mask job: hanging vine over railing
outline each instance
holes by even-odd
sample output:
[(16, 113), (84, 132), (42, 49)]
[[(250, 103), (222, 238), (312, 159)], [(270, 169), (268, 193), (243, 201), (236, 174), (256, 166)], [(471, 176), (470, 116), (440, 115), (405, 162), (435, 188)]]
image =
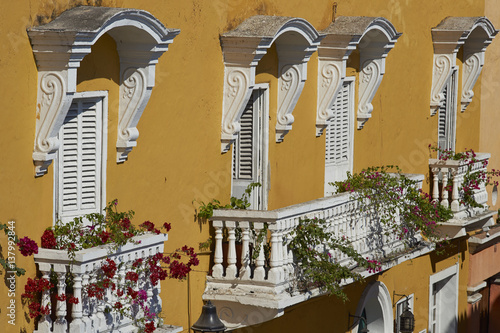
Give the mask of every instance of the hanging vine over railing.
[(363, 170), (357, 174), (347, 173), (347, 180), (330, 183), (335, 187), (335, 193), (350, 192), (353, 198), (358, 201), (362, 210), (366, 212), (370, 211), (385, 225), (402, 240), (412, 240), (408, 236), (419, 232), (429, 240), (438, 243), (442, 241), (442, 236), (437, 232), (437, 227), (440, 222), (444, 222), (452, 218), (453, 214), (451, 210), (433, 201), (430, 195), (419, 188), (417, 181), (404, 174), (398, 166), (388, 165), (389, 166), (371, 167)]

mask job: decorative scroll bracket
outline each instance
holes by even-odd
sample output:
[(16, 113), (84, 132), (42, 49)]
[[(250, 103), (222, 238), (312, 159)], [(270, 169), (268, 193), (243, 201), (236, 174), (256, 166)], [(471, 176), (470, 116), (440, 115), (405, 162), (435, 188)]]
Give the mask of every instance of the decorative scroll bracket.
[(319, 58), (318, 92), (316, 126), (316, 136), (320, 136), (333, 116), (332, 108), (338, 93), (341, 89), (346, 75), (346, 62), (353, 49), (359, 47), (360, 55), (359, 102), (357, 116), (359, 130), (370, 117), (373, 109), (371, 102), (381, 82), (384, 72), (386, 56), (401, 35), (387, 19), (380, 17), (350, 17), (340, 16), (331, 25), (320, 33), (327, 35), (318, 48)]
[[(137, 123), (148, 101), (154, 82), (154, 69), (159, 57), (167, 50), (169, 45), (180, 31), (176, 29), (168, 29), (148, 12), (132, 9), (81, 6), (68, 10), (51, 22), (28, 30), (39, 73), (38, 77), (37, 98), (36, 129), (33, 156), (36, 177), (44, 175), (55, 156), (59, 146), (58, 134), (71, 104), (76, 90), (77, 69), (85, 56), (91, 52), (91, 48), (104, 33), (109, 33), (116, 41), (120, 41), (118, 50), (120, 57), (122, 78), (126, 74), (126, 80), (122, 83), (120, 97), (131, 96), (127, 102), (120, 100), (118, 151), (125, 149), (128, 153), (138, 137)], [(127, 71), (131, 68), (143, 68), (138, 76)], [(135, 81), (135, 87), (130, 89), (126, 87), (133, 85)], [(131, 34), (131, 28), (137, 33)], [(139, 98), (138, 91), (142, 91)], [(127, 159), (125, 154), (122, 160)]]
[(438, 26), (432, 29), (432, 35), (434, 47), (433, 72), (430, 109), (431, 115), (435, 115), (444, 100), (443, 90), (452, 72), (453, 67), (456, 65), (456, 58), (459, 48), (464, 44), (464, 53), (462, 79), (461, 111), (464, 112), (466, 108), (472, 100), (473, 94), (473, 88), (479, 76), (484, 64), (484, 53), (487, 47), (498, 32), (490, 21), (485, 17), (448, 17), (442, 21)]
[(278, 101), (276, 131), (276, 142), (282, 142), (286, 134), (291, 130), (294, 119), (292, 113), (297, 103), (303, 89), (307, 76), (307, 63), (316, 47), (304, 48), (304, 44), (282, 44), (278, 39), (277, 44), (277, 50), (280, 58), (279, 71), (280, 75), (278, 81)]
[(227, 152), (237, 136), (240, 129), (240, 118), (249, 99), (255, 83), (255, 68), (262, 57), (267, 53), (267, 49), (276, 41), (280, 66), (279, 86), (283, 88), (283, 93), (279, 87), (278, 100), (278, 119), (276, 127), (278, 142), (282, 141), (283, 137), (291, 128), (293, 118), (291, 114), (299, 96), (306, 78), (306, 65), (312, 53), (316, 51), (319, 42), (323, 37), (306, 21), (299, 18), (272, 16), (255, 16), (246, 20), (235, 29), (225, 34), (221, 37), (225, 68), (224, 81), (223, 110), (221, 128), (221, 153)]

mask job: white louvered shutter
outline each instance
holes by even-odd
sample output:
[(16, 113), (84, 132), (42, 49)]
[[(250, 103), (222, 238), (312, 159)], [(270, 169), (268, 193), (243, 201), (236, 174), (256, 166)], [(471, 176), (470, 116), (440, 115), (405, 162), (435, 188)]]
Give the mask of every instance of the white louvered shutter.
[(444, 99), (438, 110), (438, 147), (444, 150), (455, 150), (456, 134), (456, 125), (457, 103), (457, 96), (458, 92), (457, 83), (458, 76), (457, 73), (457, 69), (454, 69), (450, 78), (446, 84), (445, 88), (443, 89)]
[(325, 131), (325, 138), (326, 142), (325, 149), (325, 195), (330, 195), (333, 189), (329, 183), (335, 181), (346, 180), (347, 172), (352, 170), (353, 136), (353, 123), (354, 103), (352, 85), (352, 81), (346, 81), (339, 92), (332, 108), (334, 115), (329, 121), (328, 125)]
[(58, 205), (57, 210), (58, 218), (65, 222), (71, 220), (75, 217), (91, 213), (101, 212), (101, 185), (102, 134), (102, 99), (98, 98), (75, 99), (69, 110), (59, 134), (61, 144), (58, 157)]
[(233, 147), (233, 168), (232, 191), (232, 196), (241, 198), (250, 183), (258, 182), (262, 184), (262, 187), (254, 188), (250, 199), (251, 209), (265, 209), (266, 201), (263, 197), (266, 192), (264, 189), (265, 185), (263, 183), (264, 161), (268, 159), (264, 157), (264, 151), (268, 152), (264, 147), (267, 141), (264, 137), (263, 123), (265, 119), (264, 113), (265, 105), (264, 98), (265, 94), (263, 89), (255, 89), (252, 94), (250, 99), (245, 108), (241, 117), (240, 122), (241, 128)]

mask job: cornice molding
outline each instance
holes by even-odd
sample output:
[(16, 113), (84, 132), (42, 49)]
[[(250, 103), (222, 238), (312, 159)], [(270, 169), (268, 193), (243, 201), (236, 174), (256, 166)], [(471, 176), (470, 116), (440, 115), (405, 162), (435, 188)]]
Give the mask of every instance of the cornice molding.
[(495, 36), (499, 32), (494, 27), (490, 20), (485, 17), (449, 17), (441, 21), (439, 25), (431, 29), (434, 49), (433, 70), (431, 93), (430, 110), (431, 116), (435, 114), (444, 101), (443, 91), (447, 81), (451, 75), (453, 67), (456, 66), (456, 58), (459, 48), (464, 44), (464, 53), (462, 75), (462, 84), (461, 111), (464, 112), (468, 105), (472, 100), (473, 94), (473, 87), (481, 72), (484, 62), (484, 52)]
[(394, 46), (397, 40), (401, 35), (387, 19), (380, 17), (354, 17), (340, 16), (324, 30), (319, 33), (326, 34), (318, 49), (319, 64), (318, 69), (318, 95), (316, 125), (316, 135), (321, 136), (328, 123), (329, 118), (333, 117), (331, 109), (346, 77), (346, 63), (352, 51), (358, 47), (360, 53), (360, 67), (359, 90), (357, 117), (359, 130), (363, 127), (364, 123), (370, 118), (373, 107), (371, 103), (383, 77), (385, 70), (385, 59), (388, 53)]
[(225, 67), (223, 105), (221, 132), (221, 153), (226, 153), (236, 138), (240, 128), (240, 118), (245, 106), (248, 102), (255, 83), (255, 71), (257, 64), (275, 41), (279, 59), (279, 68), (278, 111), (276, 127), (276, 141), (281, 142), (286, 134), (292, 129), (293, 117), (292, 112), (297, 102), (306, 79), (307, 63), (312, 53), (316, 51), (318, 44), (323, 37), (309, 22), (300, 18), (273, 16), (253, 16), (246, 20), (233, 30), (222, 35), (221, 40)]
[(120, 64), (121, 79), (117, 146), (118, 162), (125, 161), (130, 150), (135, 146), (138, 135), (137, 124), (148, 101), (154, 84), (155, 66), (160, 56), (167, 50), (169, 45), (180, 31), (176, 29), (168, 29), (158, 20), (146, 11), (133, 9), (98, 7), (80, 6), (67, 11), (48, 24), (27, 29), (39, 73), (38, 78), (36, 130), (33, 156), (36, 176), (41, 176), (47, 172), (47, 168), (51, 163), (59, 146), (58, 134), (73, 99), (73, 95), (76, 91), (77, 69), (85, 56), (91, 52), (91, 48), (102, 35), (107, 33), (117, 41)]

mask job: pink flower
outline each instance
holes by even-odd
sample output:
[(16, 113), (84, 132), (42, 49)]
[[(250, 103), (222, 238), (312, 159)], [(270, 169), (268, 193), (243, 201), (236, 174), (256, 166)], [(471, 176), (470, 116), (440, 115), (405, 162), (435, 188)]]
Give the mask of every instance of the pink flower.
[(25, 238), (21, 238), (17, 244), (22, 255), (25, 256), (29, 256), (33, 254), (37, 254), (38, 252), (38, 246), (36, 242), (27, 237), (23, 237)]

